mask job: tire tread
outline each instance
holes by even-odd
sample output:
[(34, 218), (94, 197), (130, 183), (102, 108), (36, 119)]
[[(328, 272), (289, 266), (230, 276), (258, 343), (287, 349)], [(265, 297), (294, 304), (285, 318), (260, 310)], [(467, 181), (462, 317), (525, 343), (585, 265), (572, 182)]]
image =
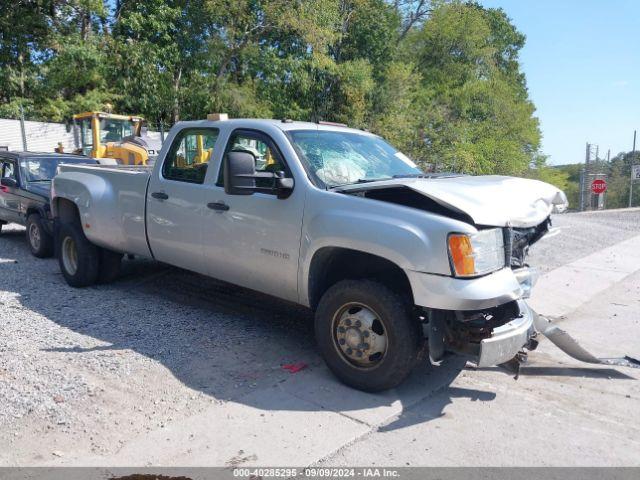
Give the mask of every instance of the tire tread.
[[(410, 373), (417, 362), (424, 339), (417, 319), (412, 318), (410, 304), (401, 296), (380, 283), (369, 280), (341, 280), (328, 289), (321, 299), (317, 309), (315, 322), (316, 338), (321, 352), (330, 370), (344, 383), (360, 390), (376, 392), (392, 388), (400, 384)], [(348, 364), (336, 350), (331, 329), (332, 320), (336, 310), (349, 301), (361, 302), (375, 309), (379, 315), (383, 316), (387, 331), (388, 342), (395, 351), (387, 351), (385, 358), (379, 366), (368, 370), (362, 370)]]

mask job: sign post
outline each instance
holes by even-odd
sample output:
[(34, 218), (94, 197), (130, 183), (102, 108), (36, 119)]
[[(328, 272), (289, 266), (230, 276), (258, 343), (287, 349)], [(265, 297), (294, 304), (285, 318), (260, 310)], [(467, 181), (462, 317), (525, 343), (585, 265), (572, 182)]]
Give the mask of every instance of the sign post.
[(630, 184), (629, 199), (629, 208), (633, 207), (632, 206), (633, 190), (633, 183), (634, 179), (638, 178), (634, 174), (636, 167), (639, 167), (634, 165), (635, 156), (636, 142), (636, 131), (634, 130), (633, 146), (631, 158), (631, 167), (632, 165), (631, 172)]

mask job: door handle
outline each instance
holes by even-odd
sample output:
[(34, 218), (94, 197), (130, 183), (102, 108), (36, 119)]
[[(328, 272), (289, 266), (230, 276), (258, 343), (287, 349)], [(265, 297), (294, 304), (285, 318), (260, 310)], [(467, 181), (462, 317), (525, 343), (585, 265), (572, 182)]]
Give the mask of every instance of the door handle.
[(230, 207), (226, 204), (222, 202), (213, 202), (207, 204), (207, 207), (213, 210), (220, 211), (228, 211)]
[(154, 198), (160, 200), (167, 200), (169, 197), (166, 193), (162, 192), (154, 192), (150, 195)]

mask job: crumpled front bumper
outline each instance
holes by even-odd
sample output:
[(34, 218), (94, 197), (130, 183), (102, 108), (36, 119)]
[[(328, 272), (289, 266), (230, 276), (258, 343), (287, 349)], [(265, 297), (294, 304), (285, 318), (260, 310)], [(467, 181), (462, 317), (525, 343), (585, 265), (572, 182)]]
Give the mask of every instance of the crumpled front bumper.
[(534, 313), (528, 306), (524, 300), (518, 300), (518, 306), (520, 310), (520, 317), (516, 318), (501, 326), (494, 329), (491, 337), (480, 341), (477, 357), (475, 361), (479, 367), (485, 367), (492, 366), (507, 362), (515, 357), (526, 346), (530, 344), (530, 340), (535, 336), (534, 317)]
[[(528, 298), (537, 279), (537, 274), (534, 269), (524, 268), (514, 270), (506, 268), (486, 276), (473, 279), (459, 279), (443, 276), (413, 273), (409, 277), (414, 293), (415, 304), (432, 309), (467, 314), (471, 311), (491, 311), (502, 305), (511, 303), (518, 306), (511, 316), (507, 317), (505, 322), (492, 329), (489, 335), (479, 340), (471, 340), (465, 333), (464, 322), (451, 330), (454, 334), (449, 346), (442, 344), (443, 348), (467, 355), (480, 367), (492, 366), (510, 361), (526, 348), (534, 348), (532, 340), (536, 334), (534, 323), (535, 314), (523, 299)], [(431, 361), (439, 361), (440, 355), (432, 356), (433, 351), (442, 351), (437, 344), (429, 340)], [(439, 335), (438, 331), (443, 325), (437, 326), (434, 322), (432, 326), (436, 330), (429, 333)], [(444, 335), (441, 340), (447, 343)], [(459, 336), (455, 338), (455, 331)]]

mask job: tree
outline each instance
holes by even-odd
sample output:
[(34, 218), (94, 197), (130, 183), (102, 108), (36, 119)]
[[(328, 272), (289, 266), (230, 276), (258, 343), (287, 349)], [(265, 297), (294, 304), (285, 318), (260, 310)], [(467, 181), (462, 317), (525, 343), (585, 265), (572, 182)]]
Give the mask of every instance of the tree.
[(540, 135), (537, 119), (533, 115), (535, 108), (528, 98), (523, 76), (520, 72), (516, 54), (524, 42), (523, 36), (516, 31), (502, 11), (483, 8), (477, 4), (456, 2), (437, 7), (420, 28), (408, 34), (400, 51), (400, 58), (408, 63), (412, 61), (421, 78), (426, 111), (422, 116), (421, 125), (424, 135), (423, 162), (470, 173), (523, 173), (528, 167), (539, 147)]
[(540, 133), (517, 56), (525, 40), (502, 10), (485, 8), (474, 2), (435, 0), (121, 0), (36, 0), (0, 6), (0, 68), (0, 115), (16, 117), (23, 108), (27, 118), (63, 121), (78, 111), (106, 109), (145, 116), (152, 124), (204, 117), (209, 112), (226, 112), (233, 116), (267, 117), (338, 121), (380, 133), (427, 168), (460, 170), (471, 173), (552, 174), (538, 162)]
[(33, 94), (38, 82), (38, 58), (46, 45), (50, 31), (48, 23), (53, 6), (53, 2), (1, 2), (0, 7), (0, 114), (4, 116), (18, 117), (21, 107), (28, 106), (27, 115), (31, 115), (33, 110)]

